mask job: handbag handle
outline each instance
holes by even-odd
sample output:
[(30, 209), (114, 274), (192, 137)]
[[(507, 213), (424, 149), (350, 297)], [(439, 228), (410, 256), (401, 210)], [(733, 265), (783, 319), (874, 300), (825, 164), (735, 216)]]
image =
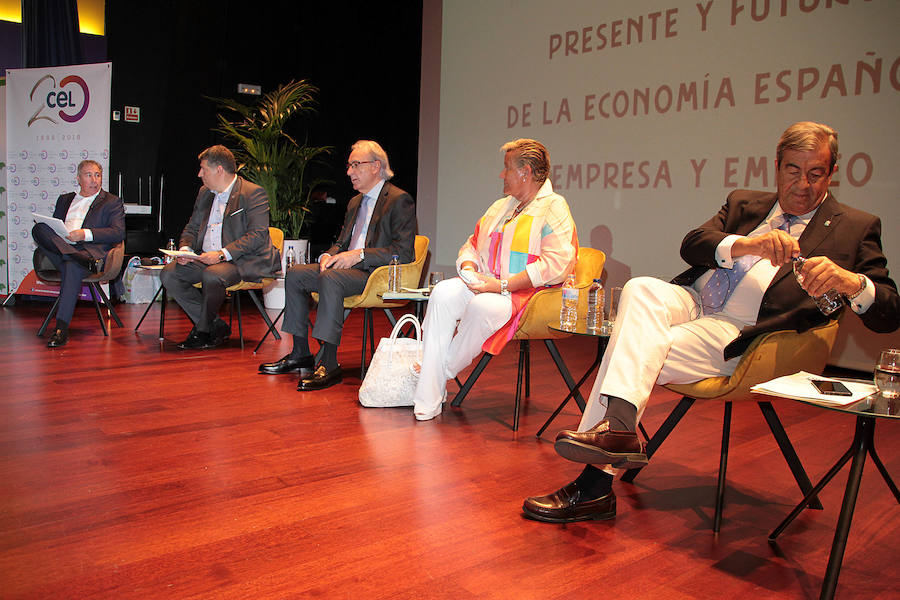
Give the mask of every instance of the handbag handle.
[(397, 338), (403, 326), (407, 323), (412, 323), (416, 333), (416, 340), (421, 341), (422, 337), (421, 330), (421, 326), (417, 318), (412, 314), (407, 314), (398, 319), (390, 335), (390, 339), (393, 340)]

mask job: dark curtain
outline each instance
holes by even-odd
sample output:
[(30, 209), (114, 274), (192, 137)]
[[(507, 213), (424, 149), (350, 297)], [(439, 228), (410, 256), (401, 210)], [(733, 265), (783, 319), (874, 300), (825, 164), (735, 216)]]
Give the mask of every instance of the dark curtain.
[(22, 0), (23, 33), (22, 38), (22, 52), (25, 68), (30, 68), (78, 64), (83, 63), (79, 36), (77, 4), (76, 0)]

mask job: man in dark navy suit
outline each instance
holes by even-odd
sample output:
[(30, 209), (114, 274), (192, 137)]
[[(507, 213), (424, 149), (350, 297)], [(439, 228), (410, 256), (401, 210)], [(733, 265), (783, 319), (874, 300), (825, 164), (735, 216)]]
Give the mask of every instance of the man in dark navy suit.
[(60, 298), (55, 327), (47, 344), (51, 348), (63, 346), (68, 342), (68, 329), (82, 285), (82, 280), (90, 273), (102, 273), (106, 254), (114, 246), (125, 239), (125, 216), (124, 205), (120, 198), (101, 189), (102, 181), (102, 166), (94, 160), (85, 160), (78, 164), (77, 177), (80, 191), (61, 195), (57, 200), (53, 216), (64, 221), (69, 232), (64, 238), (58, 235), (45, 223), (36, 224), (31, 232), (36, 243), (61, 274)]

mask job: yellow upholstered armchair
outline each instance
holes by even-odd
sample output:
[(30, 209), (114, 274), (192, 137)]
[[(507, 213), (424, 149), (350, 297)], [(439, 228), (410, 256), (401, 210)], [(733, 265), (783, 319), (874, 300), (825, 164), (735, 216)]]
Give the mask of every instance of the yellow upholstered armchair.
[[(717, 533), (721, 525), (732, 407), (732, 401), (756, 400), (804, 496), (812, 490), (812, 486), (771, 403), (750, 392), (751, 386), (785, 375), (803, 371), (817, 374), (822, 372), (830, 355), (838, 330), (838, 322), (834, 320), (801, 333), (791, 330), (776, 331), (757, 337), (745, 351), (732, 375), (708, 378), (691, 384), (669, 384), (666, 388), (684, 396), (648, 442), (646, 452), (649, 459), (697, 399), (724, 402), (723, 432), (713, 528)], [(632, 482), (641, 469), (629, 469), (621, 479)], [(821, 505), (816, 498), (809, 507), (821, 509)]]
[[(570, 389), (574, 386), (574, 382), (559, 353), (553, 340), (570, 336), (570, 334), (552, 330), (548, 327), (549, 323), (559, 321), (561, 302), (561, 287), (554, 287), (541, 290), (534, 295), (524, 310), (513, 338), (519, 341), (519, 355), (513, 424), (513, 431), (518, 430), (518, 425), (523, 382), (526, 396), (530, 396), (530, 340), (543, 340), (560, 373)], [(605, 254), (599, 250), (583, 247), (578, 250), (578, 258), (575, 271), (576, 279), (576, 287), (580, 290), (578, 309), (579, 316), (587, 313), (587, 293), (580, 293), (589, 287), (593, 279), (601, 276), (605, 260)], [(462, 402), (492, 357), (490, 353), (484, 352), (476, 365), (452, 401), (452, 406), (460, 406)]]
[[(388, 289), (389, 272), (390, 267), (386, 265), (374, 269), (368, 278), (365, 288), (360, 294), (344, 298), (344, 319), (346, 319), (352, 309), (360, 308), (364, 309), (364, 318), (360, 377), (364, 379), (366, 368), (366, 347), (368, 342), (370, 355), (374, 354), (375, 346), (373, 316), (370, 311), (374, 309), (383, 309), (392, 327), (397, 322), (390, 309), (400, 308), (408, 304), (409, 300), (383, 300), (380, 295)], [(429, 245), (429, 237), (420, 235), (415, 235), (415, 262), (401, 264), (401, 287), (413, 289), (418, 288), (422, 277), (422, 273)], [(318, 293), (312, 293), (313, 300), (318, 302)]]

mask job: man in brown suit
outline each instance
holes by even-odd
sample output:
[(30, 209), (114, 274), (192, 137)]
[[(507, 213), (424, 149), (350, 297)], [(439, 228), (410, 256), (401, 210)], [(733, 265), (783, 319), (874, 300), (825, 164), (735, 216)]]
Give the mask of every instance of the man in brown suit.
[[(267, 194), (262, 188), (237, 175), (234, 155), (225, 146), (217, 145), (204, 150), (199, 156), (201, 166), (198, 175), (203, 182), (197, 197), (191, 217), (180, 237), (179, 249), (196, 252), (196, 257), (179, 257), (162, 270), (161, 280), (167, 291), (187, 313), (194, 326), (187, 339), (178, 346), (184, 349), (206, 349), (221, 345), (230, 335), (230, 328), (217, 314), (226, 294), (226, 288), (241, 281), (258, 281), (264, 277), (273, 277), (280, 271), (280, 256), (269, 236), (269, 208)], [(193, 286), (198, 282), (203, 283), (200, 290)]]

